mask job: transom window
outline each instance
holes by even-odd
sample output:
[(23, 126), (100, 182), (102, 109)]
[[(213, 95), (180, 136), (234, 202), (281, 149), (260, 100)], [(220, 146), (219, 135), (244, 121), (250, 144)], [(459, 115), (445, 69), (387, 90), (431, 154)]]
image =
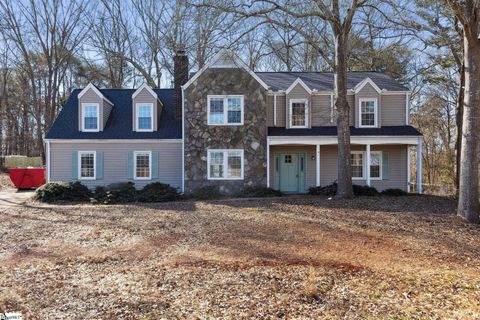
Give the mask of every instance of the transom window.
[(99, 131), (99, 105), (94, 103), (92, 104), (82, 104), (82, 113), (83, 117), (82, 122), (82, 131)]
[(377, 99), (361, 99), (359, 100), (360, 108), (360, 127), (376, 127), (377, 125)]
[(244, 151), (240, 149), (232, 149), (230, 150), (208, 150), (208, 179), (213, 180), (229, 179), (234, 180), (239, 179), (243, 179), (244, 163)]
[(94, 151), (80, 151), (79, 153), (78, 151), (79, 162), (78, 160), (79, 166), (79, 173), (78, 175), (79, 179), (90, 180), (96, 179), (95, 178), (96, 156), (96, 152)]
[(135, 179), (140, 180), (147, 180), (151, 179), (151, 152), (149, 151), (135, 151), (134, 154), (134, 164), (135, 166), (134, 171), (135, 175)]
[[(351, 156), (352, 178), (357, 179), (365, 179), (365, 167), (364, 160), (366, 156), (366, 153), (362, 151), (352, 151)], [(370, 156), (370, 179), (382, 179), (382, 151), (371, 151)]]
[(306, 127), (307, 125), (307, 100), (305, 99), (294, 99), (290, 100), (290, 127), (295, 128), (295, 127), (300, 128)]
[(137, 104), (136, 107), (137, 108), (136, 113), (137, 121), (136, 119), (137, 131), (152, 131), (153, 129), (153, 104)]
[(224, 96), (208, 96), (208, 125), (239, 125), (243, 124), (244, 102), (244, 96), (233, 96), (228, 95)]

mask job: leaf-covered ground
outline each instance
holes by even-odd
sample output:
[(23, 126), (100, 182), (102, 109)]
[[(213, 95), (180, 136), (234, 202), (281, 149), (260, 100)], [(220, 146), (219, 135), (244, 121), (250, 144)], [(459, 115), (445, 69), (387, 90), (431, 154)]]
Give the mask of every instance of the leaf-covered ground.
[(5, 174), (0, 172), (0, 190), (4, 190), (14, 188), (14, 186), (9, 177), (8, 174)]
[(46, 206), (31, 202), (27, 207), (0, 209), (0, 310), (22, 311), (31, 319), (216, 319), (336, 319), (480, 319), (480, 226), (466, 224), (455, 215), (455, 202), (451, 199), (427, 196), (357, 198), (351, 201), (329, 200), (325, 198), (304, 196), (253, 200), (192, 201), (154, 205), (104, 206), (82, 205)]

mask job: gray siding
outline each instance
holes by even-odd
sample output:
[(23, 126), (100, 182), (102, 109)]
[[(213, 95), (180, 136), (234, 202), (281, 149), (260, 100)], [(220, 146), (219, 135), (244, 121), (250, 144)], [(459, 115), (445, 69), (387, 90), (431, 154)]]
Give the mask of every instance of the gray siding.
[[(407, 145), (372, 145), (371, 151), (379, 151), (388, 152), (389, 156), (389, 175), (388, 179), (380, 180), (371, 180), (371, 185), (380, 191), (390, 188), (398, 188), (407, 191)], [(272, 187), (276, 187), (275, 174), (275, 155), (281, 153), (293, 152), (294, 153), (306, 153), (307, 157), (306, 188), (316, 185), (316, 179), (315, 160), (313, 156), (315, 155), (315, 146), (271, 146), (270, 153), (270, 183)], [(320, 182), (322, 186), (329, 185), (336, 181), (338, 172), (337, 167), (338, 160), (337, 153), (337, 146), (323, 145), (320, 148)], [(352, 151), (365, 150), (366, 146), (352, 145)], [(354, 180), (353, 184), (364, 185), (365, 180)]]
[(354, 122), (356, 127), (359, 127), (359, 100), (361, 98), (377, 98), (378, 118), (378, 127), (382, 127), (382, 98), (373, 87), (371, 84), (367, 83), (362, 89), (361, 91), (356, 94), (355, 95), (355, 107)]
[(274, 125), (274, 96), (272, 95), (267, 95), (266, 99), (267, 111), (267, 126), (269, 127), (273, 127)]
[(96, 180), (81, 180), (82, 183), (92, 188), (99, 185), (103, 186), (113, 183), (129, 181), (127, 178), (127, 165), (129, 152), (134, 151), (147, 151), (158, 152), (159, 157), (158, 179), (146, 180), (129, 180), (135, 183), (136, 187), (140, 188), (149, 183), (154, 182), (159, 182), (166, 183), (178, 188), (181, 188), (182, 170), (182, 142), (167, 142), (121, 143), (80, 143), (72, 141), (67, 143), (51, 142), (51, 164), (50, 173), (51, 181), (72, 181), (72, 154), (76, 151), (99, 151), (103, 152), (104, 161), (103, 166), (103, 178)]
[(103, 128), (105, 128), (107, 122), (113, 107), (113, 105), (106, 101), (103, 101), (103, 117), (102, 121), (103, 125)]
[(311, 102), (311, 120), (312, 126), (330, 126), (335, 124), (329, 120), (331, 120), (330, 95), (312, 95)]
[(108, 119), (108, 114), (106, 117), (104, 114), (104, 100), (103, 98), (98, 96), (92, 89), (90, 89), (79, 99), (78, 108), (78, 112), (79, 116), (78, 121), (78, 130), (81, 131), (82, 129), (82, 121), (83, 117), (82, 110), (82, 103), (98, 103), (99, 107), (99, 115), (100, 119), (99, 120), (100, 126), (99, 131), (103, 131), (104, 123), (105, 125)]
[(277, 127), (285, 127), (286, 125), (286, 96), (284, 95), (277, 95)]
[(143, 88), (137, 95), (133, 100), (132, 109), (132, 113), (133, 117), (132, 122), (132, 127), (134, 131), (136, 127), (135, 121), (136, 119), (136, 109), (135, 107), (136, 103), (152, 103), (153, 105), (153, 129), (154, 131), (158, 130), (158, 118), (160, 117), (161, 113), (161, 105), (155, 97), (151, 95), (151, 93), (145, 88)]
[(406, 125), (406, 96), (405, 92), (400, 94), (390, 95), (382, 95), (382, 106), (380, 110), (381, 112), (382, 126), (391, 126)]
[(303, 88), (301, 84), (297, 84), (286, 96), (286, 110), (285, 114), (286, 120), (286, 128), (290, 128), (290, 114), (289, 110), (290, 102), (291, 99), (307, 99), (308, 101), (308, 112), (307, 127), (311, 127), (311, 97), (307, 91)]

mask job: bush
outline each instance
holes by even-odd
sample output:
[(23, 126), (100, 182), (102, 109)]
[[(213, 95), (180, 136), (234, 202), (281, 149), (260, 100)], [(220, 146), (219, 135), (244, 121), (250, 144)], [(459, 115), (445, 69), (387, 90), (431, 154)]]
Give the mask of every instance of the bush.
[(308, 194), (313, 195), (318, 195), (333, 196), (336, 194), (337, 188), (337, 183), (333, 183), (333, 184), (322, 187), (310, 187), (308, 191)]
[(356, 196), (375, 196), (379, 194), (375, 187), (355, 185), (354, 183), (353, 187), (353, 191)]
[(383, 195), (392, 196), (405, 196), (409, 194), (405, 191), (400, 189), (393, 188), (391, 189), (387, 189), (381, 192)]
[(136, 199), (136, 190), (133, 182), (124, 182), (112, 184), (106, 187), (97, 186), (95, 190), (94, 200), (106, 204), (123, 203), (134, 202)]
[(158, 202), (173, 201), (179, 199), (180, 195), (177, 190), (169, 185), (158, 182), (154, 182), (147, 185), (140, 191), (138, 191), (137, 196), (137, 200), (143, 202)]
[(77, 181), (77, 182), (64, 183), (58, 182), (51, 182), (44, 185), (37, 189), (35, 195), (35, 199), (42, 202), (69, 201), (88, 201), (92, 195), (92, 192), (84, 185)]
[(239, 197), (279, 197), (284, 195), (281, 191), (270, 188), (264, 187), (247, 187), (240, 193)]
[(194, 190), (194, 191), (191, 195), (192, 198), (200, 200), (208, 200), (220, 198), (223, 196), (220, 192), (219, 187), (217, 186), (206, 186), (204, 187), (198, 188)]

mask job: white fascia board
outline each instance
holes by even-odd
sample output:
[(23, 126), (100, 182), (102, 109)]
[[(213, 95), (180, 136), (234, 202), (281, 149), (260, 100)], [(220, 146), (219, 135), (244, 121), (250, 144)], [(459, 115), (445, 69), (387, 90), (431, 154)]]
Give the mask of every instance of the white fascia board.
[[(270, 145), (283, 145), (287, 144), (292, 145), (338, 145), (338, 136), (270, 136), (267, 138)], [(410, 145), (417, 145), (419, 142), (419, 136), (353, 136), (351, 139), (351, 144), (360, 144), (362, 145), (367, 144), (376, 145), (387, 144)]]
[[(222, 49), (215, 54), (213, 58), (209, 61), (191, 78), (182, 87), (183, 90), (187, 89), (203, 72), (209, 68), (227, 68), (240, 67), (246, 70), (265, 90), (269, 89), (268, 85), (252, 70), (232, 51), (228, 49)], [(220, 65), (214, 66), (217, 61), (224, 56), (230, 57), (234, 63), (227, 65)]]
[(311, 95), (313, 91), (299, 78), (297, 78), (284, 93), (288, 94), (299, 84)]
[(89, 83), (78, 95), (78, 99), (79, 99), (90, 89), (91, 89), (100, 97), (109, 103), (113, 106), (113, 103), (108, 99), (91, 83)]
[(357, 93), (362, 90), (365, 85), (368, 84), (372, 85), (373, 88), (380, 94), (382, 91), (369, 77), (365, 78), (365, 79), (355, 86), (353, 91), (356, 93)]
[(183, 139), (44, 139), (45, 142), (56, 143), (69, 143), (73, 144), (92, 143), (149, 143), (181, 143)]

